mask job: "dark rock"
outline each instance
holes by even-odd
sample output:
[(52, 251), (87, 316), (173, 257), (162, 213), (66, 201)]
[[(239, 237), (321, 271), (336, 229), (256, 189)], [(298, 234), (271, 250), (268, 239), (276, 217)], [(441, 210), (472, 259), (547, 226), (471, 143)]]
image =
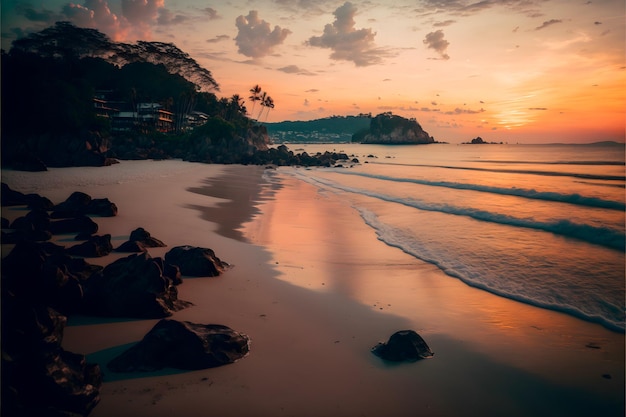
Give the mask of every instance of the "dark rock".
[(50, 200), (37, 194), (25, 194), (10, 188), (6, 183), (2, 183), (1, 186), (0, 199), (2, 206), (12, 206), (25, 205), (32, 209), (38, 209), (49, 210), (53, 205)]
[(129, 241), (134, 242), (139, 242), (145, 247), (164, 247), (168, 246), (158, 239), (151, 236), (149, 232), (144, 229), (140, 227), (132, 231), (129, 238)]
[(397, 332), (392, 335), (387, 343), (380, 343), (371, 349), (375, 355), (389, 361), (416, 361), (425, 358), (432, 357), (434, 354), (424, 340), (414, 330), (403, 330)]
[(163, 319), (157, 323), (149, 333), (138, 343), (111, 361), (106, 367), (115, 372), (155, 371), (164, 368), (174, 368), (188, 370), (194, 370), (210, 368), (232, 363), (245, 356), (249, 351), (249, 338), (244, 334), (237, 332), (226, 326), (210, 324), (206, 325), (168, 319)]
[(182, 275), (179, 267), (166, 262), (161, 258), (154, 258), (159, 262), (164, 275), (165, 276), (172, 280), (174, 285), (178, 285), (182, 284), (183, 280), (182, 279)]
[(48, 230), (50, 223), (50, 217), (47, 211), (40, 209), (33, 209), (25, 216), (31, 223), (34, 230)]
[(3, 232), (3, 243), (16, 243), (20, 241), (46, 241), (51, 239), (51, 233), (48, 231), (50, 220), (47, 212), (39, 209), (30, 212), (24, 216), (16, 218), (10, 226), (13, 232)]
[(85, 308), (87, 313), (102, 316), (149, 318), (160, 318), (168, 316), (173, 312), (188, 307), (191, 303), (177, 299), (177, 291), (171, 280), (164, 276), (158, 263), (146, 253), (141, 253), (119, 259), (105, 267), (103, 271), (94, 274), (83, 284), (85, 297)]
[(2, 301), (2, 414), (9, 416), (87, 416), (99, 402), (99, 389), (102, 383), (101, 373), (98, 364), (87, 364), (84, 356), (66, 351), (60, 347), (67, 318), (50, 308), (39, 306), (32, 306), (4, 291)]
[(12, 232), (8, 232), (2, 231), (2, 244), (14, 244), (19, 242), (26, 241), (41, 242), (50, 240), (52, 236), (50, 232), (42, 230), (16, 230)]
[(32, 172), (40, 172), (47, 171), (47, 167), (41, 159), (34, 155), (29, 153), (21, 155), (11, 162), (11, 166), (14, 170)]
[(8, 229), (10, 225), (10, 223), (8, 219), (3, 217), (1, 219), (1, 228), (4, 229)]
[(50, 222), (49, 230), (54, 235), (59, 234), (80, 233), (95, 234), (98, 230), (98, 225), (90, 218), (86, 216), (78, 216), (80, 217), (66, 218)]
[(77, 234), (74, 239), (76, 241), (87, 241), (91, 239), (93, 235), (91, 234), (93, 233), (85, 232), (81, 232)]
[(135, 253), (146, 252), (147, 248), (140, 242), (134, 241), (127, 241), (123, 243), (118, 247), (119, 248), (113, 249), (117, 252), (130, 252)]
[(23, 241), (17, 243), (11, 252), (7, 255), (2, 264), (2, 287), (12, 293), (29, 302), (52, 307), (65, 314), (73, 313), (79, 310), (82, 304), (83, 292), (81, 281), (102, 268), (88, 264), (83, 260), (74, 259), (67, 255), (62, 247), (51, 244), (42, 244), (33, 242)]
[(65, 201), (54, 206), (52, 210), (53, 212), (52, 217), (57, 218), (62, 218), (77, 217), (81, 215), (84, 215), (87, 208), (92, 199), (88, 194), (76, 191), (71, 194)]
[(51, 210), (54, 205), (48, 198), (41, 196), (37, 194), (32, 193), (26, 195), (27, 203), (27, 208), (34, 210), (44, 210), (46, 211)]
[(85, 210), (85, 214), (89, 214), (104, 217), (113, 217), (117, 215), (118, 211), (118, 207), (107, 198), (102, 199), (92, 199), (87, 206)]
[(220, 260), (211, 249), (185, 245), (172, 248), (171, 250), (166, 253), (165, 258), (166, 262), (179, 267), (181, 274), (189, 276), (219, 276), (223, 271), (229, 267), (229, 264)]
[(105, 256), (111, 253), (113, 249), (111, 242), (111, 234), (106, 234), (101, 236), (91, 236), (89, 240), (80, 244), (71, 247), (67, 249), (67, 253), (74, 256), (91, 257), (100, 257)]

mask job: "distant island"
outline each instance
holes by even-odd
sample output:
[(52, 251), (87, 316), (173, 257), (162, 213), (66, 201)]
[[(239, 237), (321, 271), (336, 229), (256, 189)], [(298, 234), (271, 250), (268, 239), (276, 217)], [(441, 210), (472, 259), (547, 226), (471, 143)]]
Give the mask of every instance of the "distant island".
[(415, 119), (407, 119), (389, 112), (385, 112), (371, 119), (369, 128), (363, 129), (353, 135), (352, 142), (367, 144), (424, 144), (435, 143), (434, 138), (427, 133)]
[(503, 144), (503, 142), (487, 142), (483, 140), (480, 136), (477, 137), (468, 142), (464, 142), (461, 144)]
[(374, 117), (370, 114), (363, 113), (353, 116), (335, 116), (307, 121), (287, 121), (265, 124), (269, 136), (276, 143), (352, 143), (375, 144), (420, 144), (435, 143), (434, 138), (424, 131), (418, 122), (414, 119), (407, 119), (389, 112), (385, 112)]
[(362, 113), (357, 115), (341, 116), (334, 116), (307, 121), (286, 121), (271, 123), (265, 123), (268, 134), (274, 143), (350, 143), (355, 133), (369, 127), (372, 116), (370, 114)]

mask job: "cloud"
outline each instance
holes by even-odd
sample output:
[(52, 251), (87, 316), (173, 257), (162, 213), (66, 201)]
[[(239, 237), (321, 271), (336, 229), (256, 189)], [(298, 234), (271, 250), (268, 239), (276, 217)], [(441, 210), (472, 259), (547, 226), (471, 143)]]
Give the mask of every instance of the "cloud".
[(247, 16), (240, 15), (236, 19), (236, 25), (238, 29), (238, 34), (235, 40), (238, 47), (238, 52), (246, 56), (254, 58), (259, 58), (267, 55), (272, 52), (274, 47), (281, 44), (291, 32), (290, 30), (281, 28), (276, 25), (272, 31), (269, 23), (259, 18), (257, 11), (251, 10)]
[(453, 15), (466, 16), (474, 15), (491, 8), (500, 7), (506, 8), (513, 12), (523, 14), (530, 17), (536, 17), (542, 14), (539, 11), (543, 0), (444, 0), (420, 0), (421, 7), (419, 7), (415, 10), (423, 15), (448, 13)]
[(548, 110), (548, 108), (542, 107), (531, 107), (533, 108), (528, 108), (528, 110), (535, 111), (544, 111)]
[(563, 22), (559, 19), (552, 19), (548, 21), (545, 21), (539, 26), (534, 29), (536, 30), (540, 30), (552, 25)]
[(157, 21), (159, 25), (171, 25), (180, 24), (190, 19), (186, 16), (177, 14), (178, 15), (174, 15), (169, 9), (163, 8), (159, 12)]
[(307, 89), (309, 90), (305, 90), (305, 92), (310, 93), (315, 93), (320, 91), (317, 89)]
[(213, 38), (206, 41), (208, 43), (217, 43), (226, 40), (230, 39), (230, 36), (226, 35), (218, 35)]
[(291, 74), (304, 75), (308, 76), (312, 76), (317, 75), (304, 69), (302, 69), (295, 65), (290, 65), (277, 69), (280, 71)]
[(44, 9), (39, 11), (34, 9), (31, 5), (27, 4), (16, 4), (16, 12), (21, 15), (25, 17), (27, 20), (35, 22), (50, 22), (54, 20), (56, 15), (53, 11), (48, 10)]
[(428, 33), (423, 41), (424, 44), (427, 45), (427, 48), (435, 50), (441, 57), (441, 59), (447, 60), (450, 58), (446, 51), (449, 45), (448, 41), (444, 39), (444, 34), (442, 30), (436, 30), (438, 31)]
[(446, 112), (443, 114), (449, 115), (468, 114), (478, 114), (486, 111), (482, 108), (479, 110), (462, 109), (457, 107), (455, 110)]
[[(121, 2), (122, 12), (123, 16), (127, 19), (129, 23), (137, 25), (144, 25), (152, 23), (157, 19), (160, 9), (164, 8), (164, 0), (122, 0)], [(103, 2), (103, 0), (94, 0), (99, 2)]]
[(126, 32), (124, 20), (119, 18), (116, 14), (112, 13), (106, 0), (85, 0), (83, 5), (69, 3), (64, 6), (62, 10), (63, 18), (70, 21), (80, 27), (95, 28), (107, 34), (115, 40), (121, 39)]
[(326, 24), (322, 36), (313, 36), (306, 41), (306, 45), (317, 47), (331, 49), (332, 51), (330, 58), (336, 60), (352, 61), (356, 66), (367, 66), (381, 63), (383, 57), (389, 56), (389, 52), (383, 49), (376, 47), (374, 40), (376, 33), (370, 28), (356, 29), (354, 18), (358, 9), (352, 3), (346, 2), (334, 11), (335, 21), (331, 24)]
[(310, 104), (309, 100), (305, 98), (303, 104), (304, 106), (308, 107)]
[(444, 27), (449, 26), (456, 22), (455, 20), (445, 20), (447, 21), (436, 22), (432, 25), (435, 27)]
[(220, 17), (215, 9), (211, 8), (212, 7), (208, 7), (201, 10), (207, 17), (208, 15), (209, 20), (219, 19)]

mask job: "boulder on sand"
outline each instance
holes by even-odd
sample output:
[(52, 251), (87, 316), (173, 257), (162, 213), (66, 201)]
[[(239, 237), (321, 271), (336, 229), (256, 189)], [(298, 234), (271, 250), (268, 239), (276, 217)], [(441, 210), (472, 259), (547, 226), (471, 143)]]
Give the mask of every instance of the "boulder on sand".
[(188, 370), (194, 370), (210, 368), (232, 363), (245, 356), (249, 351), (249, 338), (244, 334), (237, 332), (226, 326), (213, 324), (207, 325), (169, 319), (163, 319), (156, 324), (148, 334), (137, 344), (133, 346), (109, 362), (107, 366), (113, 372), (153, 371), (165, 368), (174, 368)]
[(162, 318), (170, 315), (175, 311), (188, 307), (191, 303), (177, 299), (178, 293), (173, 280), (163, 274), (160, 264), (147, 253), (140, 253), (119, 259), (108, 265), (101, 271), (92, 275), (83, 285), (85, 289), (85, 313), (101, 316), (148, 318)]
[(165, 261), (170, 264), (178, 266), (182, 275), (201, 277), (212, 276), (218, 276), (231, 265), (219, 259), (211, 249), (186, 245), (174, 247), (165, 254)]
[(412, 330), (402, 330), (393, 334), (389, 339), (387, 343), (379, 343), (372, 349), (372, 353), (385, 360), (392, 361), (408, 361), (412, 362), (433, 356), (434, 354), (430, 348), (419, 334)]

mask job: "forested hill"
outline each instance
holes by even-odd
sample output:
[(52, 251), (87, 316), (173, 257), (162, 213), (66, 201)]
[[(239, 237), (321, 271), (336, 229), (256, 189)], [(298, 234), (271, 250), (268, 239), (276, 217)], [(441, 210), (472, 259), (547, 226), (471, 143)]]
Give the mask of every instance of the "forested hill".
[(286, 121), (274, 123), (265, 123), (268, 133), (273, 140), (278, 143), (285, 142), (350, 142), (353, 134), (370, 126), (371, 115), (367, 114), (360, 114), (355, 116), (336, 116), (308, 121)]
[(53, 26), (14, 41), (11, 50), (35, 54), (43, 58), (72, 58), (76, 59), (87, 58), (98, 58), (120, 67), (137, 62), (163, 65), (169, 73), (179, 75), (197, 86), (202, 91), (220, 90), (218, 84), (213, 77), (210, 71), (202, 67), (190, 56), (171, 43), (139, 41), (135, 45), (112, 41), (104, 34), (94, 29), (80, 28), (68, 22), (58, 22)]

